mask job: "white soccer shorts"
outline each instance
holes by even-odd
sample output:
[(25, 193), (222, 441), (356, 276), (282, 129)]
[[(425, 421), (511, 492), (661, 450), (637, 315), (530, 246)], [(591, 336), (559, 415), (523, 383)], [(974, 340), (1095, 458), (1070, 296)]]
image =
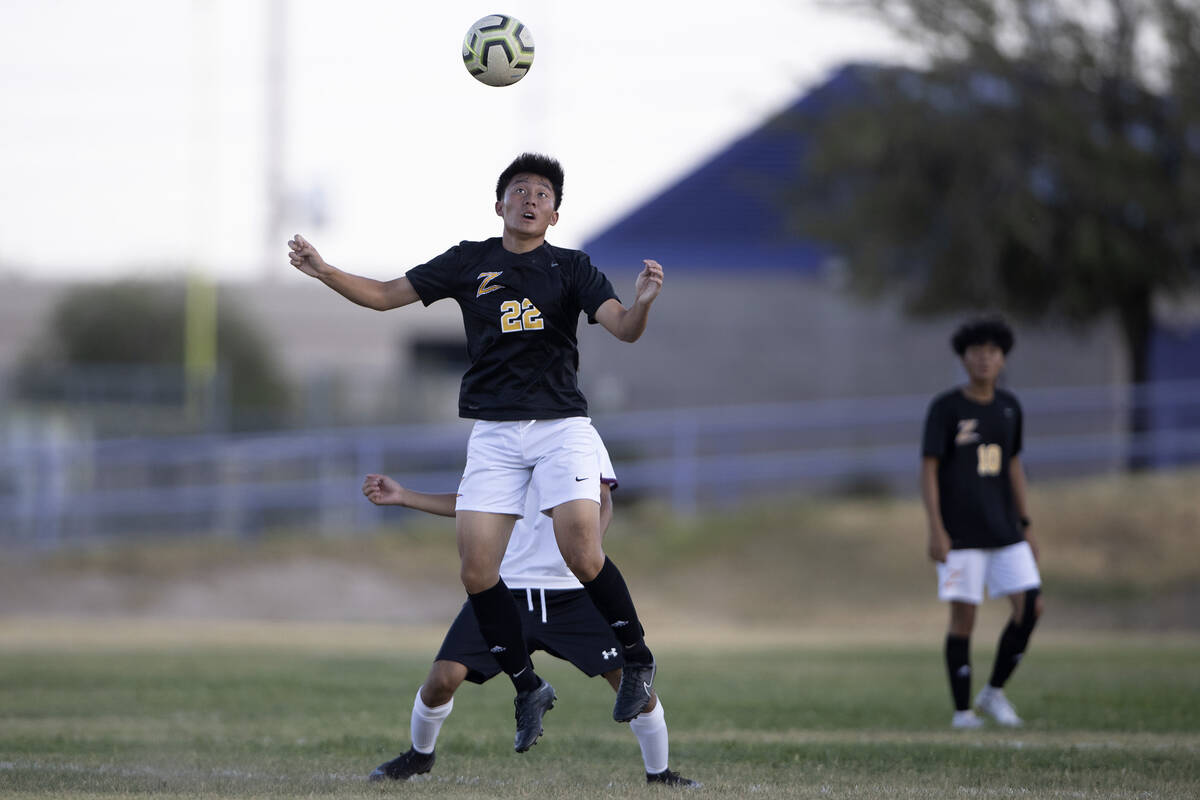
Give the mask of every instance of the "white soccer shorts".
[(476, 421), (468, 443), (467, 464), (458, 490), (457, 509), (524, 516), (526, 492), (534, 492), (543, 511), (572, 500), (585, 499), (600, 503), (600, 464), (596, 448), (597, 435), (588, 417), (572, 417), (563, 419), (515, 421)]
[(938, 594), (940, 600), (962, 602), (977, 605), (983, 601), (985, 585), (989, 596), (993, 598), (1010, 595), (1040, 587), (1041, 582), (1036, 560), (1028, 543), (1023, 541), (1006, 547), (991, 549), (961, 549), (949, 551), (946, 562), (937, 564)]

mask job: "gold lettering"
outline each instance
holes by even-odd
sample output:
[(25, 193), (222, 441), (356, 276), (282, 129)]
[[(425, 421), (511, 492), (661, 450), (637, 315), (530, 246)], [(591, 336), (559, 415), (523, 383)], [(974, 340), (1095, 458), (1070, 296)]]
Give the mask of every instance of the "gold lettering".
[(982, 444), (977, 447), (977, 473), (982, 476), (993, 476), (1000, 474), (1002, 462), (1002, 450), (999, 444)]
[(484, 272), (477, 276), (481, 281), (477, 293), (477, 298), (486, 294), (505, 287), (498, 285), (489, 285), (491, 282), (500, 276), (503, 272)]
[(519, 303), (513, 300), (503, 302), (500, 307), (501, 315), (500, 324), (502, 333), (506, 333), (526, 331), (536, 331), (544, 329), (544, 321), (541, 316), (541, 311), (526, 297)]
[(521, 304), (514, 300), (502, 302), (500, 307), (501, 313), (500, 326), (503, 333), (518, 332), (523, 329), (520, 317), (522, 312)]

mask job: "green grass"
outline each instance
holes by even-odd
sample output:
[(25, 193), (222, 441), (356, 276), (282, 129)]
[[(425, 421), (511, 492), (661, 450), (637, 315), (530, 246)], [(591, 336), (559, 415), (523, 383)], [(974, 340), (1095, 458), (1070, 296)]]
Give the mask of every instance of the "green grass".
[[(189, 645), (186, 624), (167, 645), (149, 637), (130, 637), (118, 624), (107, 638), (103, 627), (78, 647), (0, 634), (0, 796), (79, 798), (154, 796), (191, 798), (332, 796), (511, 797), (549, 798), (663, 796), (644, 784), (636, 742), (626, 727), (610, 722), (612, 690), (599, 680), (586, 680), (560, 662), (538, 655), (539, 670), (557, 686), (561, 702), (546, 718), (546, 735), (530, 753), (513, 754), (511, 688), (506, 681), (462, 688), (439, 743), (437, 765), (429, 778), (406, 784), (367, 784), (362, 775), (406, 747), (411, 699), (428, 666), (431, 638), (398, 628), (324, 627), (327, 643), (315, 645), (284, 627), (255, 643), (207, 630)], [(706, 783), (702, 796), (726, 798), (823, 797), (841, 798), (944, 797), (1193, 798), (1200, 794), (1200, 646), (1196, 638), (1100, 638), (1037, 642), (1009, 689), (1029, 725), (1018, 732), (991, 729), (965, 734), (948, 731), (948, 698), (936, 638), (920, 644), (815, 643), (754, 650), (722, 644), (660, 648), (660, 688), (671, 732), (673, 767)], [(990, 654), (982, 642), (976, 649), (977, 674), (984, 675)]]
[[(606, 545), (627, 577), (662, 667), (659, 683), (671, 731), (672, 766), (706, 784), (700, 796), (719, 798), (1200, 798), (1200, 561), (1197, 557), (1199, 470), (1050, 484), (1035, 482), (1030, 503), (1040, 536), (1047, 612), (1009, 693), (1029, 724), (1019, 731), (952, 732), (940, 650), (946, 610), (936, 602), (919, 501), (910, 498), (781, 498), (747, 507), (679, 519), (654, 506), (620, 506)], [(610, 722), (612, 690), (543, 655), (536, 662), (560, 692), (543, 740), (525, 756), (513, 754), (511, 688), (504, 680), (463, 688), (440, 741), (433, 776), (408, 784), (367, 784), (364, 774), (408, 746), (408, 710), (442, 631), (462, 601), (452, 525), (422, 520), (370, 535), (323, 538), (292, 532), (249, 541), (201, 539), (134, 542), (114, 547), (5, 555), (0, 564), (0, 669), (0, 797), (108, 798), (387, 797), (540, 798), (669, 796), (644, 785), (636, 742), (626, 727)], [(981, 610), (975, 649), (977, 684), (986, 676), (1006, 605), (995, 600)], [(301, 612), (336, 608), (351, 578), (357, 591), (390, 589), (344, 616), (359, 623), (315, 623)], [(297, 612), (280, 622), (257, 622), (266, 596)], [(392, 608), (413, 612), (413, 627), (386, 624)], [(189, 614), (219, 616), (226, 621), (190, 621)]]

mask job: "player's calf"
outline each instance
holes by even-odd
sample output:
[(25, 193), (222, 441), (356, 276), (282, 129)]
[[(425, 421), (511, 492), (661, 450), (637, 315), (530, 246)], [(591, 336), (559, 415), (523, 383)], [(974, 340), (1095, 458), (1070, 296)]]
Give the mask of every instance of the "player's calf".
[(1038, 587), (1025, 591), (1019, 618), (1010, 619), (1000, 637), (992, 673), (988, 685), (993, 688), (999, 689), (1003, 687), (1023, 657), (1039, 617), (1040, 593)]
[(653, 665), (653, 656), (644, 641), (643, 630), (627, 586), (619, 570), (613, 562), (606, 557), (602, 568), (593, 580), (583, 584), (594, 605), (611, 627), (614, 634), (623, 647), (623, 654), (627, 662), (645, 666)]

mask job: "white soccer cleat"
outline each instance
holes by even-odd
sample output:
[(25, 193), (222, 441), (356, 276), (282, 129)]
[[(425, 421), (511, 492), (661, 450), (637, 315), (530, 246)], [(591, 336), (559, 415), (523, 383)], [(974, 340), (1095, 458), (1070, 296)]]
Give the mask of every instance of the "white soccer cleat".
[(986, 686), (980, 691), (975, 701), (975, 706), (992, 718), (999, 724), (1006, 727), (1020, 727), (1023, 723), (1006, 697), (1002, 689)]
[(984, 722), (981, 718), (977, 716), (973, 710), (956, 711), (952, 719), (951, 727), (955, 729), (968, 730), (978, 729), (984, 727)]

